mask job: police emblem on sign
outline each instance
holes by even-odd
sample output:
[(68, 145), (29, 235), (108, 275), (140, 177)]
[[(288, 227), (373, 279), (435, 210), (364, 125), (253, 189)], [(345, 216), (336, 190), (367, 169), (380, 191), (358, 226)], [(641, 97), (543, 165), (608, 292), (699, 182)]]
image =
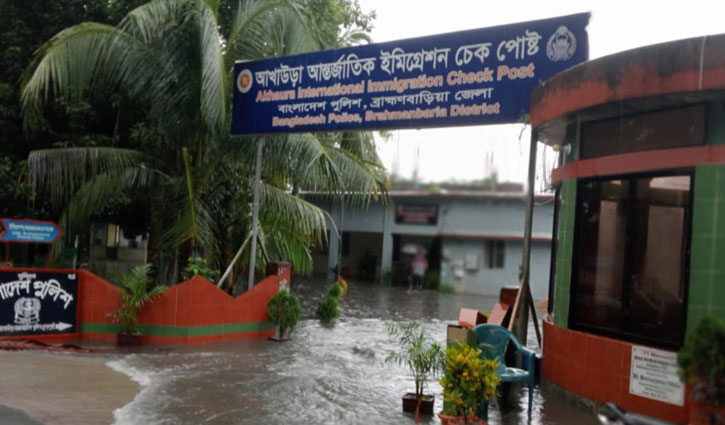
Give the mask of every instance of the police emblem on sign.
[(554, 62), (561, 61), (565, 61), (571, 58), (575, 53), (577, 44), (576, 42), (576, 38), (572, 32), (568, 30), (566, 26), (560, 26), (554, 34), (549, 39), (547, 43), (547, 55), (550, 60)]
[(41, 304), (38, 298), (21, 297), (14, 303), (14, 322), (19, 325), (30, 325), (39, 323), (40, 319), (39, 314), (41, 308)]

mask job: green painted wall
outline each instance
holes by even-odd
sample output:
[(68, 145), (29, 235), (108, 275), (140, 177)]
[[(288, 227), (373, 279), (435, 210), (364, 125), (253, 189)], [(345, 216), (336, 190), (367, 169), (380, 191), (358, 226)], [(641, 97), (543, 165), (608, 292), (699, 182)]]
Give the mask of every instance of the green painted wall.
[(557, 239), (558, 243), (557, 252), (555, 278), (554, 307), (554, 321), (555, 325), (563, 328), (568, 328), (569, 301), (572, 261), (574, 228), (576, 204), (576, 180), (568, 180), (561, 183), (561, 199), (559, 209), (559, 218)]
[(691, 332), (699, 319), (708, 314), (725, 319), (725, 165), (702, 165), (696, 168), (695, 179), (692, 234), (691, 240), (690, 275), (687, 325), (687, 334)]
[[(276, 325), (272, 322), (246, 322), (242, 323), (237, 323), (214, 325), (190, 326), (141, 325), (139, 325), (140, 331), (143, 335), (153, 336), (176, 337), (195, 337), (227, 334), (234, 333), (242, 333), (271, 331), (276, 329)], [(83, 322), (80, 326), (80, 333), (115, 334), (123, 329), (123, 325), (111, 323), (101, 323)]]

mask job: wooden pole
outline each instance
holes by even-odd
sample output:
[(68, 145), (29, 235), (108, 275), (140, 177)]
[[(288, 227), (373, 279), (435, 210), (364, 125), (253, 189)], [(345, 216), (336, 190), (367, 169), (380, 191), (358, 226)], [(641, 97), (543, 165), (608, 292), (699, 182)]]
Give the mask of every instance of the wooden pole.
[(528, 174), (527, 195), (527, 204), (524, 233), (522, 267), (522, 275), (520, 286), (512, 313), (512, 319), (509, 325), (509, 330), (513, 332), (522, 344), (526, 344), (529, 308), (527, 308), (531, 298), (529, 285), (530, 275), (530, 263), (533, 221), (534, 192), (536, 169), (537, 143), (537, 134), (533, 127), (531, 131)]
[(248, 290), (254, 286), (254, 280), (256, 256), (257, 239), (258, 229), (259, 199), (259, 195), (261, 180), (261, 174), (264, 138), (260, 137), (257, 143), (257, 148), (253, 201), (253, 210), (251, 236), (250, 258), (249, 265), (248, 286)]

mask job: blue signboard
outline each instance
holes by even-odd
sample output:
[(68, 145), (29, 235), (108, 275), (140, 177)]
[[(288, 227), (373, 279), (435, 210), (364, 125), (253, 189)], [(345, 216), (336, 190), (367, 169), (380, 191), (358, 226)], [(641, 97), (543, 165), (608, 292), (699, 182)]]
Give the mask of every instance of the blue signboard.
[(540, 82), (563, 70), (588, 59), (588, 39), (586, 31), (590, 15), (586, 13), (555, 18), (404, 40), (269, 59), (236, 63), (234, 69), (234, 89), (232, 134), (249, 134), (458, 126), (517, 122), (529, 109), (529, 93)]
[(0, 241), (5, 242), (47, 243), (52, 243), (63, 234), (54, 222), (46, 221), (27, 220), (2, 218), (0, 220), (5, 229), (0, 235)]
[(78, 281), (76, 273), (49, 272), (40, 272), (32, 270), (0, 271), (0, 336), (7, 335), (43, 334), (60, 333), (76, 333)]

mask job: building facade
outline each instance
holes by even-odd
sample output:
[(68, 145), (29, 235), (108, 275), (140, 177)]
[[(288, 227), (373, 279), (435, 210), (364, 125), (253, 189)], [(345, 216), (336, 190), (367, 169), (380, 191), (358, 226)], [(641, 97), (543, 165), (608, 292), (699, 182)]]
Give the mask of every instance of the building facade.
[(539, 140), (563, 151), (563, 163), (553, 172), (558, 206), (554, 246), (556, 259), (552, 282), (553, 306), (550, 319), (545, 320), (543, 373), (551, 382), (598, 402), (615, 402), (626, 409), (678, 423), (687, 423), (687, 399), (685, 386), (679, 381), (675, 359), (677, 351), (702, 317), (711, 315), (725, 320), (725, 125), (725, 34), (668, 43), (627, 51), (581, 64), (553, 77), (532, 93), (531, 120)]
[[(496, 296), (502, 286), (518, 285), (523, 245), (523, 231), (526, 203), (522, 193), (511, 193), (465, 191), (429, 193), (419, 190), (391, 191), (390, 205), (372, 202), (365, 207), (343, 206), (316, 195), (307, 195), (307, 199), (328, 211), (329, 245), (322, 250), (314, 250), (315, 273), (320, 274), (335, 274), (339, 262), (341, 271), (353, 278), (389, 281), (403, 273), (410, 246), (420, 246), (425, 250), (429, 265), (429, 275), (455, 287), (458, 292)], [(550, 247), (554, 208), (553, 196), (537, 196), (534, 218), (532, 258), (532, 291), (536, 300), (547, 299), (551, 254)]]

